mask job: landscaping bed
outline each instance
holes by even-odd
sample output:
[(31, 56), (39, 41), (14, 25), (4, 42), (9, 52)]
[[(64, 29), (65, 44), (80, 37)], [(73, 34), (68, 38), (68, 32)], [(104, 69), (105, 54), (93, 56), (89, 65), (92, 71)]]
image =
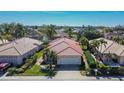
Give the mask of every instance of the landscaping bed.
[[(10, 77), (11, 75), (19, 75), (20, 74), (20, 75), (26, 72), (26, 71), (34, 67), (35, 68), (34, 66), (35, 66), (35, 63), (37, 62), (37, 59), (38, 59), (43, 56), (43, 51), (40, 51), (34, 54), (33, 56), (29, 57), (29, 58), (25, 59), (24, 64), (22, 66), (19, 66), (19, 67), (12, 67), (8, 69), (8, 71), (9, 73), (8, 74)], [(37, 67), (37, 66), (36, 67)]]
[(84, 53), (88, 63), (91, 69), (92, 68), (96, 68), (96, 62), (92, 55), (91, 55), (90, 51), (86, 50), (85, 49)]
[[(118, 67), (114, 67), (108, 66), (102, 63), (97, 60), (95, 60), (93, 56), (91, 54), (89, 50), (84, 50), (84, 52), (87, 62), (89, 66), (89, 68), (85, 68), (83, 67), (82, 71), (81, 69), (81, 73), (82, 75), (91, 76), (119, 76), (117, 75), (121, 76), (124, 76), (124, 66)], [(97, 74), (96, 71), (95, 70), (97, 70)]]
[(24, 73), (16, 74), (18, 76), (46, 76), (48, 74), (46, 72), (42, 72), (41, 70), (41, 66), (36, 64), (31, 68), (26, 70)]
[(37, 56), (37, 60), (38, 59), (42, 57), (43, 59), (43, 50), (40, 51), (35, 54)]

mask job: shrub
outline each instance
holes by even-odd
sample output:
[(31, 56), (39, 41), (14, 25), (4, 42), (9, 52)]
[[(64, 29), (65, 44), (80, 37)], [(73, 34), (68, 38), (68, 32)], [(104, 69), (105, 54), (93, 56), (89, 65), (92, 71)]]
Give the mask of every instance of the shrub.
[(15, 71), (16, 74), (23, 73), (24, 71), (24, 69), (20, 68), (16, 69), (16, 73)]
[(14, 67), (12, 67), (7, 70), (8, 71), (8, 75), (11, 75), (15, 73), (16, 72), (16, 68)]
[(37, 56), (36, 54), (33, 58), (33, 62), (34, 64), (37, 60)]
[(124, 67), (120, 67), (119, 66), (118, 71), (120, 75), (124, 75)]
[(51, 76), (51, 77), (55, 76), (57, 72), (53, 70), (49, 70), (47, 74), (47, 76)]
[(110, 73), (110, 75), (119, 75), (119, 67), (111, 67), (109, 71)]
[(80, 72), (82, 76), (86, 76), (86, 71), (83, 70), (81, 71)]
[(119, 75), (120, 74), (119, 71), (120, 69), (120, 73), (122, 71), (123, 72), (124, 68), (122, 68), (123, 70), (122, 69), (121, 71), (121, 67), (113, 67), (107, 66), (101, 63), (100, 62), (99, 67), (100, 73), (103, 75)]
[(92, 68), (96, 68), (97, 66), (96, 67), (96, 62), (93, 62), (88, 65)]
[(85, 55), (88, 63), (91, 69), (92, 68), (96, 68), (97, 67), (97, 63), (96, 63), (94, 58), (92, 56), (89, 51), (85, 51)]
[(24, 71), (34, 64), (37, 60), (37, 55), (35, 55), (31, 57), (30, 58), (25, 60), (25, 64), (23, 65), (22, 66), (20, 70), (17, 72), (23, 72)]
[(91, 74), (91, 70), (92, 69), (89, 68), (85, 69), (87, 77), (88, 76), (92, 75)]
[(100, 72), (98, 73), (101, 75), (108, 75), (111, 68), (112, 67), (107, 66), (102, 63), (101, 64), (100, 62), (98, 67), (100, 68), (98, 68)]
[(48, 43), (48, 41), (44, 41), (43, 46), (42, 44), (43, 48), (49, 47), (48, 46), (49, 41)]
[(32, 64), (33, 60), (32, 59), (28, 59), (24, 62), (26, 63), (21, 67), (24, 71)]
[(82, 65), (80, 68), (80, 70), (85, 70), (85, 65)]

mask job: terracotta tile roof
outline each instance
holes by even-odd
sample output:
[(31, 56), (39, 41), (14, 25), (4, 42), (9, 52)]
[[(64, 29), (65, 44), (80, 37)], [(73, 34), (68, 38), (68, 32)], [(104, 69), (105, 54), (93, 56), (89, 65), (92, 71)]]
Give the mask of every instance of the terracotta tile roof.
[(57, 54), (60, 56), (69, 55), (67, 56), (72, 55), (76, 56), (74, 55), (79, 56), (83, 56), (75, 50), (69, 47), (67, 48), (63, 51), (62, 51), (59, 53)]
[[(82, 55), (83, 52), (78, 42), (75, 41), (67, 38), (59, 38), (49, 43), (49, 48), (54, 51), (59, 55), (62, 53), (66, 53), (65, 54), (66, 55)], [(63, 55), (65, 55), (63, 54), (61, 54)], [(73, 54), (72, 53), (73, 51)]]

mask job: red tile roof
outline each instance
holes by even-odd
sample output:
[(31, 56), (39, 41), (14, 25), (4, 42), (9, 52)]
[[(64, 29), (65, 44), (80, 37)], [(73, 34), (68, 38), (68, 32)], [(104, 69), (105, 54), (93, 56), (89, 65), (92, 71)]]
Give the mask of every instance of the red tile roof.
[(65, 53), (65, 55), (77, 55), (82, 55), (83, 52), (78, 42), (75, 41), (67, 38), (59, 38), (55, 40), (53, 40), (53, 41), (49, 43), (49, 48), (54, 51), (59, 55), (64, 55), (63, 53)]

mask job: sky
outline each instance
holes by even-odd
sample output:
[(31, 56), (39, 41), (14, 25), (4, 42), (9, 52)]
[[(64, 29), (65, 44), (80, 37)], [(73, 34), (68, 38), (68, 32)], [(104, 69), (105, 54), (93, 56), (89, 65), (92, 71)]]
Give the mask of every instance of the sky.
[(124, 25), (124, 11), (0, 11), (0, 23), (10, 23), (12, 22), (21, 23), (25, 25), (41, 25), (46, 24), (63, 25), (76, 26), (87, 25), (102, 26), (100, 25), (105, 26), (113, 26), (117, 25), (121, 24), (119, 25)]

